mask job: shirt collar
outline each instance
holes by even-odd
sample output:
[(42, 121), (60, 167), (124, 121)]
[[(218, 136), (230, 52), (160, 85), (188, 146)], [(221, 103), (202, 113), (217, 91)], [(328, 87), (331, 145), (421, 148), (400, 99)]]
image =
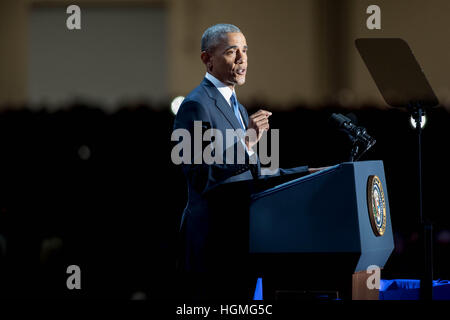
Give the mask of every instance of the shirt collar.
[(205, 76), (205, 78), (212, 82), (228, 103), (231, 107), (231, 104), (230, 99), (233, 93), (235, 94), (234, 88), (232, 91), (227, 85), (226, 85), (222, 82), (209, 73), (207, 72)]

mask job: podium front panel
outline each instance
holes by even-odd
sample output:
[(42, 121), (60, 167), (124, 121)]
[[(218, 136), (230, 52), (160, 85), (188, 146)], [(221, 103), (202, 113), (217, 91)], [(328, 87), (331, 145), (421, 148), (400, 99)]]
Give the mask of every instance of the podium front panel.
[[(249, 252), (255, 254), (278, 254), (289, 255), (324, 254), (348, 256), (356, 254), (359, 258), (356, 264), (352, 267), (354, 272), (366, 270), (369, 265), (377, 265), (382, 269), (394, 248), (388, 198), (383, 165), (382, 161), (363, 161), (345, 163), (290, 181), (265, 191), (253, 195), (250, 207), (249, 228)], [(368, 178), (375, 175), (380, 180), (384, 195), (386, 214), (384, 218), (385, 226), (383, 235), (376, 235), (371, 225), (368, 202)]]

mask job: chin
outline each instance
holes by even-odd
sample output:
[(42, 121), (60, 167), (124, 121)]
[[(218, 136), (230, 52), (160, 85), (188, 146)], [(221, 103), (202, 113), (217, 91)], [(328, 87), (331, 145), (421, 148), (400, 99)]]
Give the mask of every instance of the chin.
[(236, 83), (239, 85), (243, 85), (245, 83), (246, 79), (244, 78), (240, 78), (242, 79), (236, 79)]

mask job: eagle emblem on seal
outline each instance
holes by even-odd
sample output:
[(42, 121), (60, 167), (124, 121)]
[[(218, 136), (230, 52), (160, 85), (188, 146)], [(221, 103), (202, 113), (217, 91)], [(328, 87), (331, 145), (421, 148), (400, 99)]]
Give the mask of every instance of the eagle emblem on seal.
[(370, 220), (373, 231), (376, 236), (381, 236), (384, 234), (386, 227), (386, 208), (385, 197), (381, 181), (376, 175), (372, 175), (368, 177), (367, 192), (367, 202)]

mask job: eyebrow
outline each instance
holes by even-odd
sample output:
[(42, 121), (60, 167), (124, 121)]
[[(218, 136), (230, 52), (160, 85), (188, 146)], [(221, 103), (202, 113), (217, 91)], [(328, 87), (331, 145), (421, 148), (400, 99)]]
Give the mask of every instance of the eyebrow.
[[(234, 49), (239, 47), (237, 46), (230, 46), (226, 48), (225, 48), (224, 52), (228, 51), (230, 49)], [(244, 49), (246, 49), (247, 51), (248, 47), (247, 44), (246, 46), (245, 44)]]

